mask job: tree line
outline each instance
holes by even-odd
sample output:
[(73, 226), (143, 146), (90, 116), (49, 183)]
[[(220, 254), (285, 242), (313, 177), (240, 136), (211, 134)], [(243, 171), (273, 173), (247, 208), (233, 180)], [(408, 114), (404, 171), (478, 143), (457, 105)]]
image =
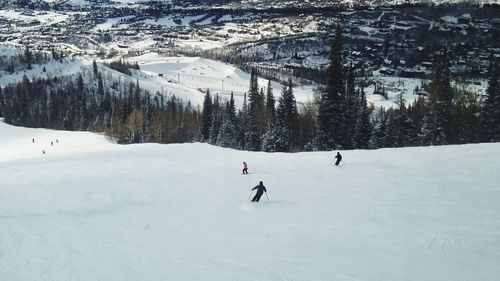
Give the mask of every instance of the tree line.
[(169, 143), (180, 143), (194, 141), (196, 137), (199, 109), (192, 107), (190, 103), (185, 103), (180, 99), (173, 96), (166, 98), (158, 93), (154, 95), (144, 91), (140, 88), (138, 83), (129, 83), (117, 80), (109, 80), (105, 88), (101, 72), (97, 71), (89, 75), (80, 74), (75, 80), (71, 77), (55, 77), (51, 79), (38, 79), (32, 82), (25, 75), (21, 82), (9, 85), (0, 91), (0, 116), (4, 117), (5, 122), (10, 124), (29, 127), (57, 129), (74, 131), (79, 130), (103, 133), (123, 144), (148, 142)]
[(492, 56), (489, 72), (490, 76), (485, 98), (476, 93), (464, 88), (452, 86), (450, 71), (448, 66), (449, 54), (445, 49), (435, 59), (432, 76), (429, 83), (422, 85), (427, 95), (408, 105), (400, 94), (396, 107), (388, 109), (379, 109), (377, 113), (369, 117), (363, 101), (363, 88), (359, 88), (358, 102), (353, 94), (352, 71), (345, 69), (341, 54), (342, 46), (341, 30), (338, 26), (331, 51), (327, 82), (319, 104), (319, 111), (317, 117), (317, 135), (315, 141), (315, 147), (320, 150), (395, 147), (437, 145), (500, 141), (500, 90), (498, 86), (498, 61)]
[(359, 70), (347, 65), (342, 56), (342, 38), (338, 26), (330, 52), (330, 65), (327, 71), (327, 81), (318, 97), (298, 107), (293, 91), (293, 81), (289, 80), (284, 86), (279, 96), (275, 97), (270, 79), (265, 86), (259, 86), (256, 71), (251, 71), (249, 87), (241, 109), (236, 108), (233, 95), (227, 100), (206, 91), (203, 107), (194, 106), (174, 96), (166, 97), (158, 92), (153, 94), (141, 89), (138, 80), (134, 83), (112, 79), (104, 79), (94, 62), (92, 72), (79, 74), (77, 78), (59, 77), (31, 81), (25, 76), (21, 82), (0, 89), (0, 114), (7, 123), (23, 126), (70, 130), (85, 130), (104, 133), (122, 144), (150, 142), (164, 143), (204, 142), (219, 146), (250, 151), (289, 152), (312, 150), (357, 149), (453, 144), (500, 141), (500, 99), (498, 62), (493, 57), (489, 71), (490, 77), (484, 98), (470, 90), (452, 85), (448, 65), (448, 54), (445, 50), (435, 59), (432, 77), (428, 83), (422, 86), (427, 95), (421, 97), (412, 103), (407, 103), (400, 94), (396, 107), (387, 109), (374, 109), (367, 104), (363, 83), (356, 84), (356, 74)]

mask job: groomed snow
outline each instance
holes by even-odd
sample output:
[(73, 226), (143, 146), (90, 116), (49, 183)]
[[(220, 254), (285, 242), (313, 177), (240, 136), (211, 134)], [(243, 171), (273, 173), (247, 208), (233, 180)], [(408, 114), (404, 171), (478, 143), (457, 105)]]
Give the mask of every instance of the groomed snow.
[[(333, 152), (287, 154), (277, 153), (272, 154), (237, 151), (197, 143), (172, 145), (147, 144), (122, 146), (110, 143), (103, 136), (84, 132), (67, 132), (13, 127), (0, 122), (0, 280), (30, 281), (37, 280), (57, 281), (218, 280), (302, 280), (397, 281), (410, 280), (443, 281), (468, 280), (495, 281), (500, 275), (500, 177), (500, 144), (490, 144), (343, 152), (344, 160), (339, 167), (332, 167)], [(250, 191), (261, 179), (267, 187), (269, 198), (255, 205), (247, 201)], [(241, 175), (241, 161), (249, 163), (250, 175)]]

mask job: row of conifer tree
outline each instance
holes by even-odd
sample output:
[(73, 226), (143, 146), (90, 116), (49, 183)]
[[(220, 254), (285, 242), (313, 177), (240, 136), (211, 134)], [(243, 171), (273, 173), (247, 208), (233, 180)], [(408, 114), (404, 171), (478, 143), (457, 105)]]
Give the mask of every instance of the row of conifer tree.
[(319, 96), (304, 105), (298, 106), (293, 93), (293, 80), (289, 81), (276, 99), (270, 80), (265, 87), (259, 87), (256, 71), (252, 70), (249, 86), (241, 109), (236, 108), (233, 95), (227, 101), (206, 91), (203, 107), (195, 106), (174, 96), (166, 97), (159, 93), (152, 94), (141, 89), (139, 83), (131, 83), (109, 78), (105, 80), (94, 62), (92, 72), (80, 74), (77, 78), (59, 77), (31, 81), (26, 77), (19, 83), (0, 88), (0, 114), (7, 123), (23, 126), (70, 130), (85, 130), (105, 133), (120, 143), (140, 143), (144, 142), (175, 143), (199, 141), (230, 148), (254, 151), (284, 152), (310, 150), (360, 149), (500, 141), (500, 99), (497, 62), (493, 58), (490, 68), (490, 77), (485, 96), (452, 85), (446, 50), (435, 58), (434, 69), (430, 82), (422, 86), (427, 94), (409, 105), (400, 94), (396, 107), (389, 109), (375, 109), (368, 106), (363, 87), (356, 84), (356, 69), (347, 66), (342, 57), (342, 39), (339, 26), (332, 44), (330, 58), (331, 64), (326, 74), (327, 80)]

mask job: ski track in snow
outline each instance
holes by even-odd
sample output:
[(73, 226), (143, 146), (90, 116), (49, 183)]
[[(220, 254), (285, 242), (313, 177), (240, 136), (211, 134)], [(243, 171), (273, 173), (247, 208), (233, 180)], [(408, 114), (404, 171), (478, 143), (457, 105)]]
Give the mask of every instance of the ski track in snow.
[[(110, 143), (101, 135), (83, 132), (70, 132), (14, 127), (0, 122), (0, 281), (124, 280), (357, 280), (376, 281), (399, 280), (467, 280), (496, 281), (500, 275), (500, 177), (497, 172), (500, 162), (500, 144), (480, 144), (439, 147), (344, 151), (341, 166), (334, 167), (332, 152), (286, 153), (243, 152), (200, 144), (145, 144), (124, 146)], [(258, 204), (248, 202), (250, 191), (261, 179), (267, 186), (269, 199), (264, 195)], [(250, 175), (241, 176), (242, 160), (249, 164)], [(55, 138), (60, 142), (49, 145)]]

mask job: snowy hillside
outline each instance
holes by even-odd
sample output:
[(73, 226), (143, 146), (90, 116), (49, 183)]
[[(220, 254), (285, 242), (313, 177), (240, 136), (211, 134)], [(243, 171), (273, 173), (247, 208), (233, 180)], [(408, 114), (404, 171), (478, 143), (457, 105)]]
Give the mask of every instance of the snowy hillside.
[[(0, 280), (30, 281), (35, 280), (65, 281), (148, 280), (364, 280), (368, 281), (407, 280), (497, 280), (500, 275), (500, 177), (497, 170), (500, 165), (500, 144), (492, 144), (342, 152), (344, 160), (339, 167), (332, 167), (333, 152), (283, 154), (272, 154), (237, 151), (201, 144), (164, 145), (150, 144), (121, 146), (107, 142), (103, 136), (81, 132), (66, 132), (14, 127), (0, 123), (0, 268)], [(269, 198), (255, 205), (247, 201), (250, 191), (261, 179), (267, 185)], [(241, 161), (249, 163), (250, 175), (241, 175)]]
[[(137, 62), (141, 69), (133, 72), (133, 76), (128, 76), (99, 64), (99, 69), (103, 75), (105, 84), (111, 83), (111, 79), (126, 81), (133, 83), (139, 82), (140, 86), (152, 93), (159, 92), (167, 96), (174, 95), (192, 103), (194, 105), (202, 105), (205, 93), (208, 88), (212, 95), (218, 94), (222, 99), (229, 99), (230, 93), (234, 93), (236, 106), (241, 107), (243, 103), (244, 92), (248, 92), (249, 86), (250, 74), (239, 69), (232, 65), (198, 57), (165, 57), (155, 53), (149, 53), (141, 56), (126, 58), (127, 62), (133, 63)], [(59, 76), (76, 75), (83, 71), (90, 73), (92, 61), (88, 58), (78, 56), (73, 58), (66, 58), (61, 61), (51, 60), (47, 63), (34, 65), (30, 70), (25, 69), (11, 74), (6, 72), (0, 73), (0, 86), (4, 86), (22, 81), (24, 74), (31, 80)], [(412, 89), (421, 84), (421, 79), (415, 79), (388, 77), (384, 77), (377, 80), (380, 85), (385, 85), (388, 95), (388, 99), (374, 93), (374, 86), (365, 88), (368, 102), (376, 108), (382, 107), (386, 108), (395, 106), (399, 93), (403, 93), (403, 97), (407, 102), (411, 102), (417, 98)], [(316, 85), (295, 85), (293, 90), (298, 103), (302, 104), (312, 100)], [(0, 55), (9, 56), (20, 54), (21, 50), (2, 47), (0, 51)], [(283, 87), (280, 83), (273, 81), (272, 85), (275, 98), (279, 97)], [(267, 80), (259, 78), (259, 87), (267, 87)]]
[[(9, 84), (21, 82), (24, 76), (33, 81), (39, 78), (50, 78), (56, 76), (67, 76), (76, 75), (82, 71), (87, 65), (87, 69), (92, 62), (81, 58), (69, 58), (71, 59), (65, 58), (62, 62), (54, 60), (44, 64), (33, 65), (32, 69), (24, 69), (11, 74), (6, 72), (2, 73), (0, 71), (0, 86), (4, 87)], [(2, 51), (0, 48), (0, 55)]]
[[(141, 72), (135, 72), (135, 76), (139, 79), (142, 87), (168, 94), (173, 94), (186, 100), (190, 100), (194, 104), (202, 104), (205, 92), (208, 88), (212, 95), (218, 94), (220, 97), (229, 99), (231, 92), (234, 93), (236, 105), (240, 107), (243, 103), (244, 94), (249, 88), (250, 74), (243, 71), (231, 65), (216, 61), (197, 57), (164, 57), (154, 53), (150, 53), (139, 57), (130, 58), (126, 61), (133, 62), (137, 62), (141, 68)], [(294, 93), (298, 103), (302, 103), (312, 100), (313, 90), (313, 86), (305, 86), (301, 85), (294, 88)], [(279, 97), (283, 86), (277, 82), (273, 82), (272, 85), (275, 97)], [(267, 87), (267, 80), (259, 79), (259, 87)]]

